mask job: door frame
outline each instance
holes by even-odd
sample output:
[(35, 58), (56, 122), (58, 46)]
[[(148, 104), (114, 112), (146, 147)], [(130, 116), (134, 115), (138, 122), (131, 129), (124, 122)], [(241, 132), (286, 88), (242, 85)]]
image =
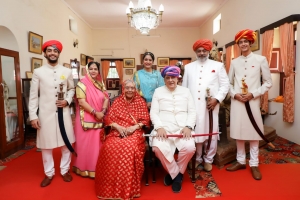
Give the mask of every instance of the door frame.
[[(1, 55), (11, 57), (15, 58), (14, 59), (14, 64), (15, 74), (16, 88), (18, 115), (19, 136), (17, 140), (7, 143), (6, 138), (6, 133), (5, 126), (0, 126), (0, 159), (2, 159), (12, 154), (21, 149), (25, 146), (24, 134), (23, 123), (22, 101), (21, 82), (20, 73), (19, 56), (19, 52), (6, 49), (0, 48), (0, 81), (2, 84), (2, 70)], [(4, 104), (4, 100), (2, 97), (0, 100), (0, 123), (6, 124), (5, 123)], [(0, 94), (3, 94), (3, 87), (0, 86)]]

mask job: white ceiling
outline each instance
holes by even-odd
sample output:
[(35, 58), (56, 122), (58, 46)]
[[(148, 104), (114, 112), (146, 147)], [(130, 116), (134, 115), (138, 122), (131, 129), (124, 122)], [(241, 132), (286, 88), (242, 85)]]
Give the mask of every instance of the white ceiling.
[[(224, 5), (227, 0), (151, 0), (152, 4), (152, 7), (158, 10), (160, 4), (164, 4), (164, 10), (165, 10), (163, 14), (162, 23), (159, 27), (165, 28), (178, 27), (199, 27)], [(126, 13), (126, 8), (128, 7), (130, 0), (61, 0), (74, 12), (83, 20), (93, 29), (128, 28), (128, 21)], [(137, 5), (138, 0), (132, 0), (134, 6), (138, 6)]]

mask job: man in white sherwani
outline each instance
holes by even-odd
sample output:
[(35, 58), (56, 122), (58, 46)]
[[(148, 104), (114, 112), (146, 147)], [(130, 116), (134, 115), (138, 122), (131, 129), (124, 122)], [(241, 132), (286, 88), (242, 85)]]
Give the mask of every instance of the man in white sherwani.
[[(210, 50), (212, 49), (213, 43), (207, 39), (201, 39), (194, 42), (193, 49), (197, 58), (197, 60), (185, 66), (185, 69), (182, 86), (189, 88), (195, 102), (197, 114), (195, 132), (197, 134), (205, 134), (209, 133), (209, 110), (212, 110), (213, 126), (213, 133), (219, 132), (218, 116), (220, 103), (223, 101), (227, 94), (229, 89), (229, 82), (224, 65), (220, 62), (208, 59)], [(214, 134), (211, 138), (211, 143), (209, 149), (207, 150), (209, 136), (199, 137), (195, 137), (196, 145), (196, 167), (204, 161), (204, 171), (211, 171), (212, 167), (213, 159), (217, 151), (217, 143), (219, 136)], [(210, 102), (206, 102), (207, 92), (208, 88), (212, 97)], [(203, 156), (203, 149), (205, 153)]]
[[(247, 29), (236, 33), (235, 40), (241, 50), (242, 55), (231, 61), (229, 74), (231, 102), (230, 121), (230, 136), (234, 139), (236, 139), (237, 150), (236, 163), (227, 168), (228, 171), (235, 171), (241, 169), (246, 169), (246, 163), (245, 140), (249, 140), (250, 146), (250, 159), (249, 164), (251, 169), (252, 175), (255, 180), (260, 180), (262, 177), (258, 167), (259, 141), (261, 138), (254, 128), (248, 116), (245, 104), (248, 100), (254, 119), (262, 133), (264, 133), (263, 123), (260, 110), (260, 96), (270, 89), (272, 85), (272, 81), (268, 62), (264, 56), (252, 54), (250, 45), (253, 44), (256, 38), (256, 33), (252, 30)], [(247, 88), (248, 92), (246, 95), (242, 93), (241, 88)], [(261, 78), (262, 76), (263, 84), (261, 84)], [(243, 79), (244, 84), (241, 83)]]
[[(58, 64), (58, 59), (62, 49), (62, 45), (59, 41), (51, 40), (44, 43), (42, 47), (44, 54), (44, 56), (47, 60), (47, 64), (40, 67), (34, 70), (31, 83), (29, 103), (29, 115), (32, 127), (37, 129), (37, 147), (41, 149), (45, 175), (46, 175), (40, 185), (44, 187), (48, 186), (51, 182), (55, 173), (52, 151), (54, 148), (61, 147), (62, 156), (60, 166), (60, 172), (64, 181), (68, 182), (72, 181), (72, 177), (69, 172), (71, 157), (71, 153), (65, 144), (62, 138), (58, 122), (58, 107), (63, 108), (63, 119), (67, 136), (71, 144), (75, 142), (75, 140), (69, 106), (72, 101), (72, 98), (75, 92), (73, 78), (71, 70)], [(64, 100), (58, 100), (58, 92), (60, 92), (60, 86), (61, 82), (63, 84)]]
[[(195, 150), (195, 143), (192, 137), (193, 128), (195, 124), (196, 116), (194, 101), (190, 92), (187, 88), (177, 85), (180, 73), (180, 69), (176, 66), (166, 66), (161, 73), (164, 79), (165, 85), (156, 89), (153, 96), (150, 113), (151, 120), (154, 126), (154, 129), (151, 134), (156, 136), (154, 139), (150, 137), (150, 143), (155, 154), (160, 160), (164, 168), (168, 173), (164, 179), (164, 184), (167, 186), (172, 185), (172, 191), (176, 193), (181, 192), (183, 175), (186, 169), (188, 163), (194, 154)], [(174, 154), (177, 147), (179, 152), (177, 162), (174, 158)], [(183, 137), (167, 137), (167, 135), (177, 135)]]

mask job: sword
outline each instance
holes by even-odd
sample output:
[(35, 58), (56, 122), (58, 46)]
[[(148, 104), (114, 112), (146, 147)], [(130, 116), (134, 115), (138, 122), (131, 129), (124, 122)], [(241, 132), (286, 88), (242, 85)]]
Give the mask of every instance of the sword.
[[(202, 134), (192, 134), (192, 137), (198, 137), (205, 136), (209, 136), (221, 134), (221, 132), (217, 132), (213, 133), (210, 133), (206, 134), (208, 133)], [(184, 135), (173, 134), (175, 135), (171, 134), (167, 134), (167, 137), (177, 137), (182, 138), (183, 136)], [(146, 137), (157, 137), (159, 136), (148, 134), (144, 134), (141, 136)]]
[[(259, 135), (268, 145), (269, 146), (274, 149), (275, 149), (275, 146), (267, 139), (259, 128), (253, 116), (249, 102), (248, 100), (246, 103), (245, 101), (245, 105), (248, 116), (254, 128)], [(242, 86), (244, 86), (240, 89), (242, 89), (242, 94), (247, 94), (248, 92), (248, 87), (246, 83), (245, 84), (245, 80), (243, 77), (242, 82)]]
[[(58, 107), (58, 118), (59, 126), (62, 138), (66, 146), (69, 150), (71, 152), (77, 157), (77, 154), (70, 143), (68, 138), (66, 132), (64, 124), (63, 113), (63, 109), (62, 107)], [(64, 100), (64, 92), (62, 92), (63, 88), (63, 83), (61, 83), (60, 86), (60, 92), (58, 92), (58, 100)]]
[[(212, 133), (213, 129), (213, 114), (212, 112), (214, 111), (210, 110), (208, 111), (209, 113), (209, 133)], [(210, 148), (212, 137), (212, 135), (209, 135), (208, 141), (206, 149), (206, 152), (203, 153), (207, 154)], [(210, 94), (210, 88), (208, 88), (206, 89), (207, 95), (207, 102), (208, 104), (211, 100), (212, 96)]]

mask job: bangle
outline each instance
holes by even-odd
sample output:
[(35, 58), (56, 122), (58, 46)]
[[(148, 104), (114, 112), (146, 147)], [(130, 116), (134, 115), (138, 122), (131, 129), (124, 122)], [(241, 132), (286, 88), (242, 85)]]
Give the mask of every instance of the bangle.
[(91, 115), (95, 110), (96, 109), (92, 109), (90, 112)]
[(106, 113), (106, 109), (108, 108), (102, 108), (102, 111), (101, 111), (104, 115)]
[(93, 111), (90, 113), (93, 114), (95, 117), (96, 112), (93, 108)]
[(142, 124), (141, 126), (139, 123), (137, 124), (141, 130), (142, 126)]

